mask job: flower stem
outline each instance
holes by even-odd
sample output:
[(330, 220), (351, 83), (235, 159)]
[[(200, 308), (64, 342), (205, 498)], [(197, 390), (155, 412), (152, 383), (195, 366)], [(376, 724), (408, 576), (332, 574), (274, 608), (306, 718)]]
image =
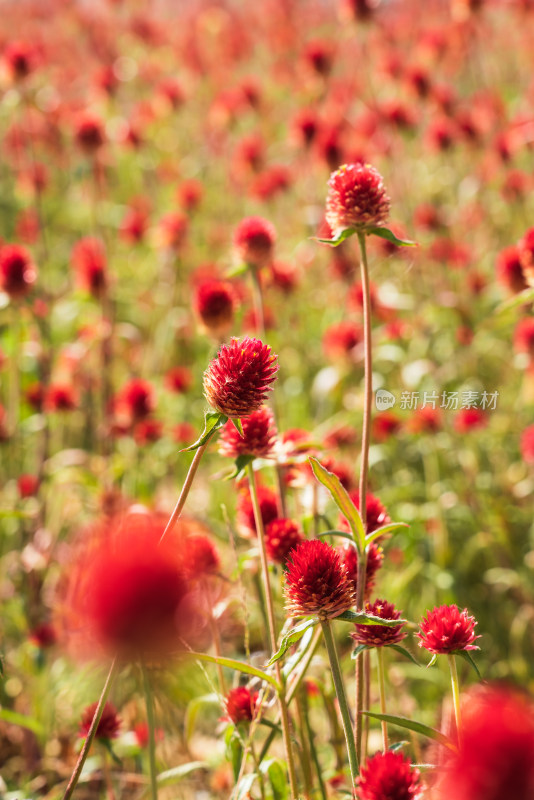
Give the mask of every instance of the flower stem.
[(119, 669), (118, 660), (116, 657), (112, 663), (107, 677), (85, 741), (80, 753), (75, 767), (63, 796), (62, 800), (70, 800), (78, 782), (99, 724), (112, 683)]
[(342, 719), (348, 754), (349, 764), (353, 787), (359, 771), (359, 763), (354, 740), (352, 724), (342, 676), (336, 650), (334, 639), (332, 632), (330, 620), (321, 620), (321, 626), (329, 658), (333, 679)]
[(146, 708), (147, 713), (148, 735), (149, 770), (150, 778), (151, 796), (152, 800), (157, 800), (158, 795), (156, 778), (157, 774), (155, 752), (155, 721), (153, 697), (148, 674), (145, 666), (143, 664), (142, 669)]
[[(377, 647), (376, 649), (378, 668), (379, 690), (381, 714), (386, 714), (386, 702), (385, 679), (383, 647)], [(387, 723), (383, 721), (381, 722), (383, 742), (383, 749), (385, 753), (388, 748), (388, 742)]]
[(461, 727), (460, 704), (460, 700), (459, 685), (456, 661), (454, 654), (448, 654), (448, 658), (451, 677), (451, 683), (454, 709), (457, 733), (458, 742), (461, 743)]
[(204, 444), (198, 447), (193, 458), (178, 500), (160, 540), (160, 544), (164, 538), (174, 527), (183, 509), (201, 459), (206, 449), (210, 439), (214, 432), (213, 430)]
[[(252, 464), (247, 464), (247, 472), (254, 515), (260, 549), (260, 557), (264, 587), (267, 614), (269, 626), (270, 643), (272, 654), (277, 651), (277, 639), (273, 600), (269, 576), (264, 527), (261, 512), (257, 491), (255, 476)], [(278, 660), (275, 664), (275, 674), (280, 687), (278, 694), (281, 716), (281, 723), (289, 777), (292, 800), (296, 800), (298, 792), (293, 754), (290, 735), (288, 708), (285, 699), (285, 680), (280, 667), (280, 663)]]

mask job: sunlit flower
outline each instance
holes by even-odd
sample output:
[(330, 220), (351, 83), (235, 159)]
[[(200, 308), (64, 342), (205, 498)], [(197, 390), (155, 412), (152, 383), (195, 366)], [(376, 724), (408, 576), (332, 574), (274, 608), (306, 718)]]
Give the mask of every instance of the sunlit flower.
[[(404, 639), (407, 635), (403, 628), (403, 622), (397, 626), (390, 626), (355, 624), (354, 631), (350, 635), (357, 644), (364, 644), (373, 647), (380, 647), (398, 643)], [(364, 609), (366, 613), (374, 615), (386, 620), (392, 620), (399, 619), (401, 615), (399, 611), (395, 609), (393, 604), (381, 599), (377, 599), (373, 604), (367, 602)]]
[(268, 407), (262, 406), (248, 416), (243, 418), (241, 423), (243, 434), (242, 436), (230, 420), (221, 431), (219, 442), (219, 450), (222, 455), (232, 458), (236, 458), (241, 455), (253, 456), (257, 458), (271, 456), (276, 437), (276, 429), (272, 412)]
[(367, 760), (361, 770), (357, 785), (355, 796), (357, 800), (418, 800), (423, 797), (423, 787), (420, 782), (420, 774), (419, 770), (411, 768), (410, 761), (401, 753), (387, 751), (383, 753), (379, 752)]
[(359, 164), (345, 164), (332, 174), (328, 182), (329, 190), (326, 203), (326, 219), (335, 236), (347, 229), (352, 228), (363, 231), (368, 228), (384, 225), (389, 213), (390, 202), (385, 190), (382, 177), (373, 166)]
[(300, 544), (304, 539), (302, 532), (298, 524), (293, 520), (285, 518), (278, 518), (269, 523), (265, 530), (265, 542), (268, 559), (276, 563), (285, 564), (293, 548)]
[(230, 720), (236, 725), (242, 722), (250, 722), (253, 720), (257, 706), (259, 696), (257, 692), (252, 692), (248, 687), (242, 686), (230, 690), (226, 696), (224, 702), (227, 715)]
[(274, 246), (276, 239), (276, 232), (273, 225), (267, 220), (261, 217), (247, 217), (240, 222), (234, 233), (234, 245), (237, 257), (241, 262), (257, 269), (269, 265), (273, 257)]
[(479, 636), (475, 635), (474, 629), (477, 623), (474, 617), (469, 615), (467, 609), (460, 611), (456, 605), (444, 605), (435, 608), (427, 613), (420, 624), (420, 630), (416, 635), (419, 639), (419, 646), (423, 647), (433, 654), (448, 654), (460, 650), (475, 650), (479, 649), (475, 643)]
[[(372, 542), (369, 547), (367, 555), (366, 576), (365, 596), (368, 596), (374, 586), (376, 573), (382, 565), (384, 558), (384, 553), (383, 548)], [(349, 577), (353, 582), (355, 591), (357, 590), (358, 574), (358, 552), (354, 544), (347, 542), (339, 549), (339, 551)]]
[(354, 587), (347, 574), (338, 552), (327, 543), (319, 540), (306, 540), (293, 549), (287, 562), (287, 567), (285, 587), (286, 609), (290, 616), (317, 616), (323, 619), (334, 618), (350, 608), (355, 602)]

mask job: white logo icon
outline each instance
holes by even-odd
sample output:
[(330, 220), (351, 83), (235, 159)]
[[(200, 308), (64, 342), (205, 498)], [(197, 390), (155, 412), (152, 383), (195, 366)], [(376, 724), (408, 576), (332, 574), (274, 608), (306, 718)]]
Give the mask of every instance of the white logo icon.
[(375, 400), (376, 406), (379, 411), (383, 411), (393, 407), (395, 405), (396, 399), (394, 395), (390, 392), (384, 389), (380, 389), (376, 391)]

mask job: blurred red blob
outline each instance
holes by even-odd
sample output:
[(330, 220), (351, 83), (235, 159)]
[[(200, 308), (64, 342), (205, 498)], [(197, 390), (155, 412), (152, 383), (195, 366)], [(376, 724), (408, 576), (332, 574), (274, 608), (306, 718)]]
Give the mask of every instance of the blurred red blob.
[(214, 336), (222, 338), (229, 333), (234, 322), (234, 316), (237, 305), (237, 297), (232, 284), (228, 281), (213, 279), (202, 283), (196, 288), (193, 303), (196, 312), (206, 330)]
[(272, 260), (276, 238), (276, 232), (273, 225), (267, 220), (261, 217), (247, 217), (240, 222), (235, 231), (233, 240), (237, 258), (243, 263), (251, 267), (259, 269), (270, 264)]
[(5, 292), (13, 299), (21, 299), (26, 296), (34, 284), (37, 278), (37, 268), (33, 262), (30, 254), (24, 247), (14, 244), (9, 244), (5, 245), (0, 245), (0, 289)]
[(247, 687), (237, 687), (229, 691), (225, 698), (224, 703), (227, 715), (230, 721), (237, 725), (241, 723), (249, 723), (253, 720), (256, 710), (258, 704), (259, 696), (257, 692), (253, 692)]
[(523, 236), (518, 245), (519, 256), (525, 280), (529, 286), (534, 286), (534, 228), (530, 228)]
[(135, 244), (142, 242), (145, 236), (146, 231), (148, 227), (148, 209), (142, 204), (134, 204), (127, 211), (120, 225), (120, 236), (126, 243)]
[(406, 428), (412, 433), (423, 433), (427, 432), (434, 433), (438, 431), (442, 428), (443, 419), (443, 415), (440, 408), (434, 408), (430, 405), (426, 405), (417, 409), (407, 423)]
[(516, 294), (524, 290), (528, 287), (523, 270), (519, 248), (515, 244), (505, 248), (498, 253), (496, 266), (498, 279), (501, 284), (514, 294)]
[(38, 54), (35, 46), (28, 42), (21, 40), (8, 42), (1, 57), (9, 77), (12, 82), (18, 82), (24, 80), (29, 74), (35, 70), (38, 62)]
[(127, 382), (118, 394), (115, 402), (117, 408), (124, 412), (135, 421), (143, 419), (150, 415), (155, 410), (155, 396), (153, 386), (147, 381), (142, 379), (134, 378)]
[(173, 392), (180, 393), (186, 393), (191, 387), (193, 379), (190, 369), (186, 367), (182, 367), (178, 366), (170, 369), (165, 376), (165, 384), (166, 388)]
[(77, 393), (73, 386), (69, 384), (59, 384), (51, 384), (47, 389), (44, 404), (47, 411), (57, 411), (62, 412), (75, 410), (78, 406), (78, 400)]
[[(121, 723), (115, 708), (110, 702), (106, 702), (99, 722), (95, 734), (96, 738), (102, 740), (110, 740), (118, 737)], [(80, 724), (79, 734), (82, 738), (88, 735), (98, 703), (95, 702), (87, 707), (83, 712)]]
[(84, 112), (75, 120), (74, 127), (74, 132), (75, 140), (82, 151), (89, 155), (95, 155), (100, 148), (104, 145), (106, 139), (102, 120), (97, 116), (89, 112)]
[(107, 267), (107, 261), (104, 243), (99, 238), (87, 236), (78, 241), (73, 248), (71, 255), (71, 263), (74, 269), (78, 285), (84, 290), (89, 292), (95, 299), (104, 296), (108, 284)]
[(186, 212), (190, 213), (196, 210), (201, 203), (204, 191), (202, 183), (195, 179), (188, 179), (190, 180), (183, 181), (176, 193), (176, 197), (178, 202)]
[(402, 423), (400, 417), (391, 411), (385, 411), (375, 415), (372, 421), (372, 439), (379, 443), (387, 441), (390, 437), (396, 433), (401, 429)]
[(514, 333), (514, 344), (515, 350), (519, 353), (527, 353), (531, 360), (534, 360), (534, 317), (525, 317), (517, 323)]
[(135, 424), (133, 432), (134, 439), (139, 446), (143, 446), (157, 441), (163, 436), (163, 424), (160, 420), (154, 419), (143, 419)]
[(530, 425), (522, 432), (520, 443), (521, 454), (524, 461), (529, 464), (534, 464), (534, 425)]
[(163, 247), (174, 251), (178, 251), (182, 248), (186, 241), (189, 228), (189, 219), (184, 213), (178, 212), (169, 212), (160, 219), (158, 231), (159, 235), (159, 239)]
[(265, 533), (265, 540), (267, 555), (270, 560), (276, 563), (284, 565), (294, 547), (304, 540), (303, 534), (298, 524), (293, 520), (285, 518), (274, 519), (266, 528)]
[(41, 649), (46, 649), (55, 645), (58, 640), (57, 632), (54, 626), (50, 623), (42, 623), (32, 628), (28, 636), (29, 641)]
[(353, 361), (359, 360), (359, 353), (358, 348), (363, 342), (363, 330), (362, 326), (350, 320), (341, 320), (340, 322), (332, 324), (324, 333), (322, 339), (322, 344), (324, 352), (327, 358), (332, 361), (349, 359)]
[[(256, 527), (253, 508), (249, 491), (246, 486), (239, 494), (237, 505), (237, 515), (240, 533), (247, 538), (257, 535)], [(278, 498), (276, 492), (269, 488), (259, 484), (257, 488), (260, 511), (264, 527), (267, 528), (268, 524), (279, 517)]]
[(25, 498), (33, 496), (37, 494), (39, 487), (39, 479), (37, 475), (31, 474), (22, 474), (17, 480), (17, 486), (20, 497)]
[(466, 433), (472, 430), (481, 429), (487, 426), (488, 422), (488, 414), (482, 409), (474, 407), (472, 408), (467, 408), (459, 410), (457, 413), (454, 420), (454, 428), (459, 433)]

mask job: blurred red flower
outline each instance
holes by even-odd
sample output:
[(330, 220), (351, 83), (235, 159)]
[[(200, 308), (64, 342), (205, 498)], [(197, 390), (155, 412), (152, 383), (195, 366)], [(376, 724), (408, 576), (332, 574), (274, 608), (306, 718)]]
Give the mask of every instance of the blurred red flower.
[(274, 226), (267, 220), (261, 217), (247, 217), (240, 222), (235, 231), (233, 240), (237, 258), (240, 262), (257, 269), (269, 265), (273, 257), (274, 246), (276, 239), (276, 232)]
[(7, 244), (5, 245), (0, 245), (0, 289), (8, 294), (12, 299), (20, 299), (27, 295), (37, 278), (37, 269), (32, 260), (30, 253), (22, 246), (15, 244)]
[(257, 707), (259, 696), (257, 692), (252, 692), (248, 687), (242, 686), (230, 690), (226, 696), (224, 702), (225, 707), (228, 718), (236, 725), (243, 722), (249, 723), (253, 720)]
[[(388, 751), (377, 753), (366, 761), (361, 770), (355, 794), (356, 800), (422, 800), (424, 788), (420, 783), (420, 773), (418, 769), (412, 769), (409, 759), (401, 753)], [(456, 796), (452, 793), (451, 798)]]
[[(116, 710), (110, 702), (106, 702), (99, 722), (95, 734), (96, 738), (102, 740), (109, 740), (118, 737), (121, 723)], [(95, 702), (87, 707), (83, 712), (80, 724), (79, 734), (82, 738), (88, 735), (98, 703)]]
[(303, 534), (298, 524), (293, 520), (285, 518), (278, 518), (269, 523), (265, 530), (265, 540), (267, 555), (271, 561), (284, 565), (294, 547), (304, 540)]

